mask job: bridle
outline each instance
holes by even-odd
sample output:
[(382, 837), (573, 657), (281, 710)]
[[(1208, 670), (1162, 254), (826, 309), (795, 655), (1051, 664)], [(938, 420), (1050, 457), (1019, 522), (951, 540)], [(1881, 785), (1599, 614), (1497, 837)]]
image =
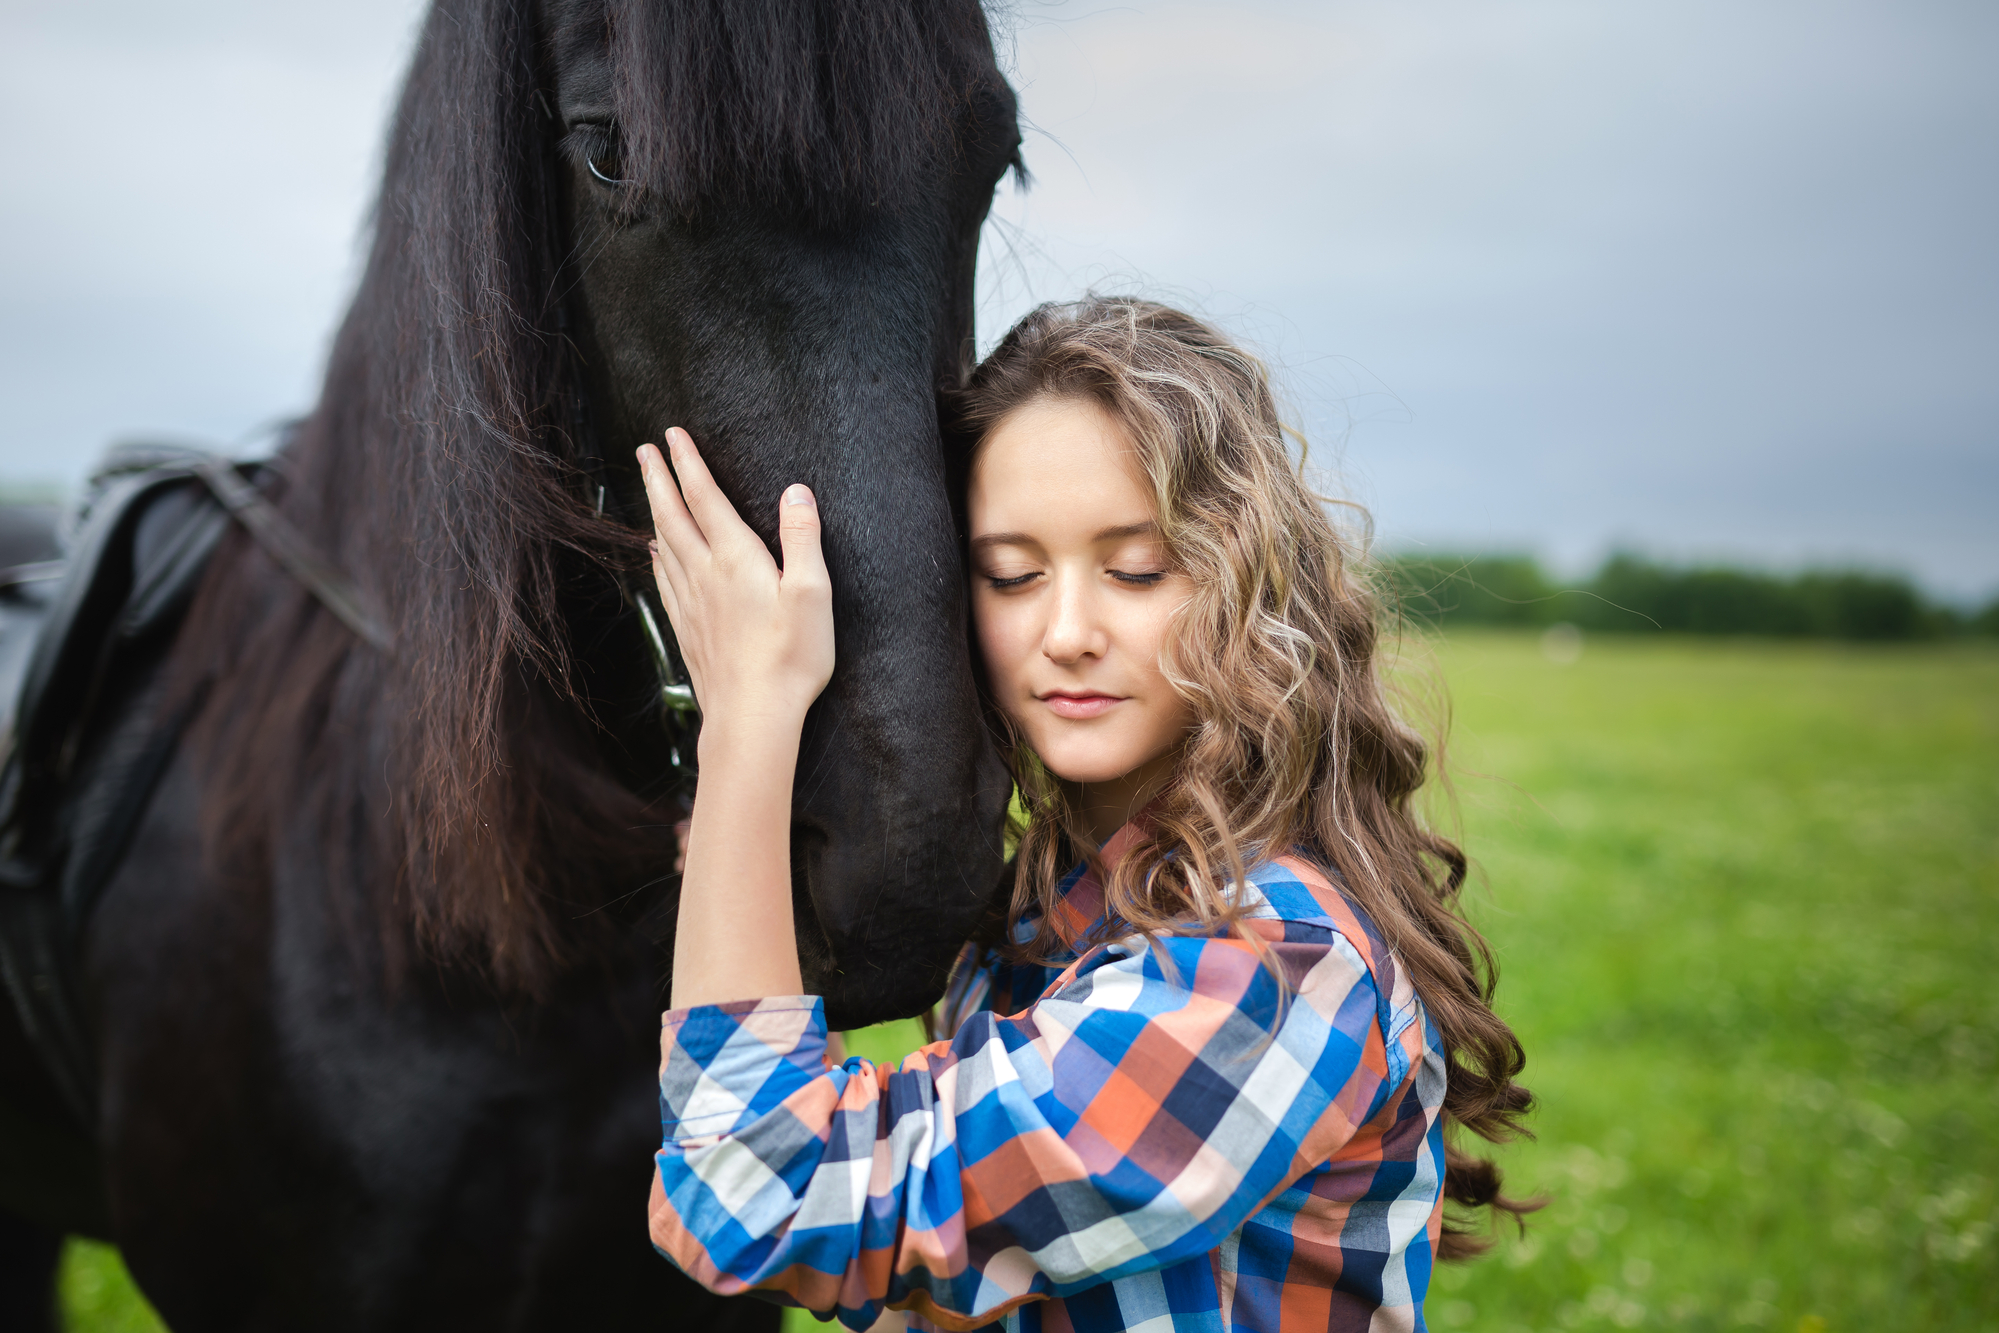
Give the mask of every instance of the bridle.
[[(238, 471), (238, 465), (218, 455), (193, 460), (188, 467), (265, 552), (359, 638), (385, 654), (394, 655), (391, 635), (352, 580)], [(620, 571), (613, 573), (625, 610), (635, 616), (653, 662), (659, 694), (659, 720), (666, 733), (673, 794), (690, 799), (699, 773), (695, 761), (701, 714), (670, 624), (657, 602), (657, 593)], [(583, 446), (586, 475), (601, 478), (604, 463), (587, 428), (580, 388), (571, 395), (573, 437)], [(597, 479), (595, 513), (604, 518), (608, 486)]]
[[(671, 786), (676, 795), (691, 800), (698, 777), (696, 758), (701, 712), (668, 619), (655, 590), (621, 570), (612, 572), (624, 607), (636, 619), (654, 667), (659, 698), (659, 721), (666, 733)], [(569, 436), (587, 484), (594, 487), (594, 514), (604, 520), (608, 495), (607, 470), (600, 445), (590, 422), (580, 366), (571, 332), (567, 300), (557, 301), (558, 342), (564, 364), (558, 379), (567, 395)]]
[[(620, 572), (615, 575), (624, 605), (635, 613), (655, 668), (659, 698), (659, 720), (667, 733), (669, 765), (676, 793), (691, 799), (699, 773), (695, 760), (700, 724), (700, 710), (669, 621), (657, 604), (657, 593)], [(601, 482), (597, 488), (597, 515), (603, 517), (606, 488)], [(573, 395), (580, 407), (581, 391)]]

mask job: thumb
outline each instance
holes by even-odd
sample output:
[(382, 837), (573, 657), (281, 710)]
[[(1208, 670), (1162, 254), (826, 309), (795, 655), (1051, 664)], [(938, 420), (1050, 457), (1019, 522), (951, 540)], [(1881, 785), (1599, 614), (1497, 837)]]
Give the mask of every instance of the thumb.
[(819, 514), (813, 492), (804, 484), (794, 484), (786, 489), (779, 505), (779, 533), (784, 583), (817, 583), (823, 585), (829, 581), (820, 541), (821, 534)]

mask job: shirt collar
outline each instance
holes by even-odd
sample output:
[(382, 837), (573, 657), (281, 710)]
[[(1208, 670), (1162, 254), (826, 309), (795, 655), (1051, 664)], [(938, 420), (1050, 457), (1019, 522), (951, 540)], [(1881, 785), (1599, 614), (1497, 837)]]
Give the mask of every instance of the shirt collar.
[[(1084, 939), (1103, 922), (1103, 885), (1095, 871), (1087, 862), (1073, 871), (1061, 892), (1059, 928), (1063, 938), (1075, 941)], [(1114, 870), (1131, 848), (1146, 835), (1141, 816), (1128, 821), (1099, 850), (1099, 859), (1106, 873)]]

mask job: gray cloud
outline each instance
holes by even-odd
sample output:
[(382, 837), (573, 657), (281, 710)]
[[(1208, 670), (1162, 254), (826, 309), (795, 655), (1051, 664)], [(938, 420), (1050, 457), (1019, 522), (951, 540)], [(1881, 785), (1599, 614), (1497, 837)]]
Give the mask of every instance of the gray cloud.
[(360, 0), (314, 8), (246, 3), (140, 4), (128, 0), (18, 1), (0, 11), (0, 117), (9, 128), (0, 151), (0, 395), (9, 408), (0, 431), (0, 478), (73, 484), (110, 436), (144, 430), (231, 440), (275, 416), (309, 406), (325, 346), (353, 278), (356, 233), (370, 194), (378, 140), (418, 10), (410, 0)]
[(1999, 584), (1999, 527), (1984, 517), (1999, 492), (1994, 416), (1999, 346), (1999, 87), (1984, 72), (1999, 13), (1978, 5), (1384, 3), (1023, 8), (1016, 51), (1028, 111), (1049, 137), (1029, 142), (1039, 186), (1004, 210), (1036, 250), (995, 294), (994, 309), (1129, 275), (1186, 293), (1276, 355), (1313, 434), (1343, 447), (1347, 474), (1390, 542), (1531, 547), (1574, 565), (1619, 542), (1676, 555), (1718, 554), (1776, 563), (1848, 558), (1905, 569), (1965, 596)]

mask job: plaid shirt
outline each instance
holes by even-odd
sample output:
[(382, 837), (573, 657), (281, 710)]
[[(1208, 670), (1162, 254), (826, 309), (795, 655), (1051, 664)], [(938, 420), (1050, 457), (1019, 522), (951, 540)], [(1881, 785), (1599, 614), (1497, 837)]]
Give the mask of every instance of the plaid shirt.
[[(957, 1032), (887, 1068), (856, 1058), (829, 1068), (821, 1001), (791, 996), (674, 1011), (664, 1015), (660, 1085), (665, 1138), (650, 1196), (653, 1243), (700, 1283), (725, 1294), (755, 1289), (866, 1329), (885, 1306), (911, 1310), (912, 1326), (964, 1330), (1000, 1321), (1017, 1330), (1418, 1330), (1441, 1221), (1443, 1054), (1434, 1027), (1374, 926), (1310, 862), (1285, 856), (1251, 873), (1246, 930), (1267, 942), (1288, 982), (1288, 998), (1240, 936), (1134, 937), (1094, 946), (1063, 969), (963, 968), (953, 987)], [(1095, 915), (1098, 885), (1077, 871), (1063, 905), (1073, 927)], [(996, 1014), (1030, 985), (1039, 999), (1009, 1017)]]

